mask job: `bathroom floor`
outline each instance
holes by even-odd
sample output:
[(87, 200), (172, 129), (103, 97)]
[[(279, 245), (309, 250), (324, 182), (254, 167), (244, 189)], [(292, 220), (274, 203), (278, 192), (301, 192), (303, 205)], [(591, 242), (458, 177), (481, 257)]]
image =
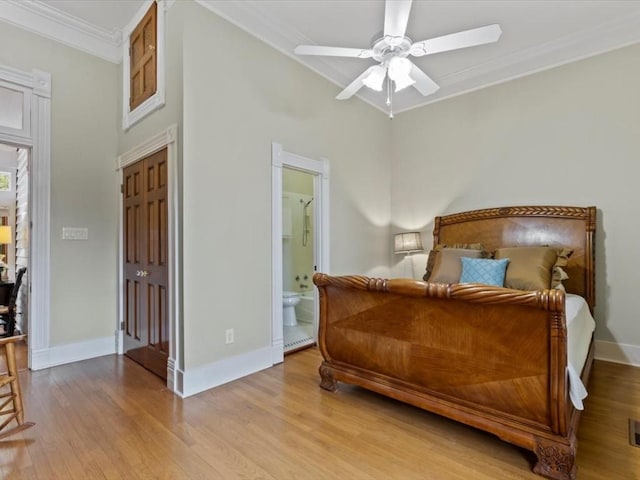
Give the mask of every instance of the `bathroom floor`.
[(298, 322), (298, 324), (294, 326), (284, 326), (284, 352), (300, 348), (315, 343), (312, 323)]

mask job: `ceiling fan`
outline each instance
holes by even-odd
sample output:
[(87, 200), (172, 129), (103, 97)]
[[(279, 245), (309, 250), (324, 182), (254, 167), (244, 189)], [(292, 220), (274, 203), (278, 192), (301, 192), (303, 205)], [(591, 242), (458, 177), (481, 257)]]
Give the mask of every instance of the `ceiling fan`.
[(348, 99), (365, 86), (377, 91), (382, 91), (385, 79), (387, 79), (387, 104), (390, 118), (393, 118), (391, 81), (395, 84), (395, 93), (411, 85), (425, 96), (435, 93), (440, 88), (431, 78), (406, 57), (410, 56), (417, 57), (496, 42), (500, 37), (502, 32), (499, 24), (494, 24), (437, 37), (413, 43), (405, 34), (413, 0), (385, 0), (384, 36), (374, 42), (371, 48), (366, 49), (308, 45), (298, 45), (293, 52), (299, 55), (312, 55), (363, 58), (373, 58), (378, 64), (369, 67), (342, 91), (337, 95), (336, 99), (343, 100)]

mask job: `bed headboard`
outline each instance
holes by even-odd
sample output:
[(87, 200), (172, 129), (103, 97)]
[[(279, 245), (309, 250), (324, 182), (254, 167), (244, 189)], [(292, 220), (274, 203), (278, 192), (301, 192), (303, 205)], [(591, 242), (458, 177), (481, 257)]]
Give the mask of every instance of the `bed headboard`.
[(434, 246), (439, 243), (482, 243), (486, 251), (492, 251), (499, 247), (532, 246), (544, 245), (573, 248), (574, 250), (565, 269), (570, 279), (563, 281), (567, 291), (584, 297), (593, 312), (595, 305), (595, 243), (596, 207), (538, 206), (521, 206), (484, 209), (436, 217), (434, 225)]

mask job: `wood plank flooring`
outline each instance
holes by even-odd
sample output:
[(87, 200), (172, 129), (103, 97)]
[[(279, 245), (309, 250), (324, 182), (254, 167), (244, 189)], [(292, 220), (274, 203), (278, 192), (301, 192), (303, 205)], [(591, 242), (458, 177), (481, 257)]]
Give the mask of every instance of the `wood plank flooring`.
[[(37, 426), (0, 442), (0, 479), (207, 479), (320, 480), (324, 479), (475, 480), (541, 479), (531, 472), (532, 454), (485, 433), (353, 386), (341, 384), (336, 394), (318, 388), (320, 353), (314, 348), (286, 356), (286, 363), (181, 401), (166, 389), (161, 380), (125, 357), (108, 356), (36, 372), (24, 371), (21, 375), (27, 421), (35, 421)], [(578, 480), (640, 479), (640, 448), (628, 445), (628, 417), (640, 419), (640, 369), (596, 361), (578, 437)]]

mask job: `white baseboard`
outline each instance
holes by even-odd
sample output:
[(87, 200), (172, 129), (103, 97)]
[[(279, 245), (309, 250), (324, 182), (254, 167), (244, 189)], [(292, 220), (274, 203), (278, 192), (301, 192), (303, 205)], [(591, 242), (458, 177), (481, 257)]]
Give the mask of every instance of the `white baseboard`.
[(276, 358), (272, 347), (266, 347), (205, 365), (182, 371), (176, 368), (176, 389), (175, 393), (184, 398), (221, 385), (273, 366), (273, 359)]
[(595, 359), (636, 366), (640, 366), (640, 346), (634, 345), (611, 342), (599, 340), (595, 340)]
[(31, 370), (39, 370), (55, 366), (107, 355), (116, 353), (116, 339), (112, 336), (75, 343), (51, 347), (32, 352)]

